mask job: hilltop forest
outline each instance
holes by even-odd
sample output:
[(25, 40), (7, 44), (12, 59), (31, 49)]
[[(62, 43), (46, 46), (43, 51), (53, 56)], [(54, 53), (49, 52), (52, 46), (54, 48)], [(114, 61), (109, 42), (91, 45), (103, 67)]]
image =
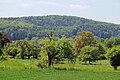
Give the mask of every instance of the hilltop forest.
[(54, 15), (50, 15), (48, 16), (31, 16), (27, 17), (5, 18), (0, 18), (0, 31), (2, 31), (6, 34), (7, 34), (10, 39), (14, 41), (16, 40), (20, 40), (25, 39), (30, 40), (34, 37), (43, 38), (43, 37), (46, 33), (53, 32), (59, 37), (63, 36), (63, 35), (67, 37), (67, 38), (74, 37), (78, 34), (79, 31), (84, 30), (90, 31), (93, 32), (94, 35), (100, 38), (105, 38), (103, 39), (114, 37), (120, 37), (120, 25), (116, 24), (109, 23), (96, 21), (90, 19), (80, 18), (82, 17), (70, 16), (64, 16)]

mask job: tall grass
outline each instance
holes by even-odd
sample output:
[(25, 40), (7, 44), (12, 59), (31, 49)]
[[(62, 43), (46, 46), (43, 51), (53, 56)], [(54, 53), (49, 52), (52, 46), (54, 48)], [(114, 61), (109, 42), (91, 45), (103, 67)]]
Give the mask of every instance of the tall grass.
[(37, 61), (35, 60), (22, 60), (10, 59), (11, 60), (4, 61), (0, 61), (0, 71), (2, 69), (3, 70), (7, 70), (5, 69), (9, 70), (11, 69), (15, 70), (28, 69), (36, 69), (37, 68), (36, 63), (37, 65)]
[(69, 65), (66, 61), (64, 64), (56, 64), (50, 69), (41, 69), (37, 67), (37, 65), (39, 62), (39, 60), (17, 60), (13, 59), (13, 60), (4, 61), (0, 61), (0, 80), (120, 80), (120, 68), (119, 66), (118, 71), (114, 71), (113, 67), (110, 66), (109, 61), (104, 60), (100, 61), (96, 62), (98, 63), (93, 63), (97, 65), (85, 65), (79, 64), (79, 62), (74, 65), (70, 64)]

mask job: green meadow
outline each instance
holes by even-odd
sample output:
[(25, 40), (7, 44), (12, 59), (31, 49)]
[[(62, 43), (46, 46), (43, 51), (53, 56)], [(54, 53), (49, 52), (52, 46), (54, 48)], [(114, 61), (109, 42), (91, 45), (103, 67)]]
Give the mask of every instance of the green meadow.
[(13, 60), (4, 61), (0, 61), (0, 80), (120, 80), (120, 68), (119, 66), (117, 71), (114, 71), (113, 67), (110, 66), (109, 61), (105, 60), (97, 61), (99, 62), (94, 63), (94, 65), (85, 65), (77, 63), (73, 65), (74, 64), (70, 64), (66, 62), (63, 64), (53, 64), (55, 65), (51, 68), (48, 68), (42, 69), (37, 66), (37, 65), (39, 62), (39, 60), (21, 60), (11, 59)]

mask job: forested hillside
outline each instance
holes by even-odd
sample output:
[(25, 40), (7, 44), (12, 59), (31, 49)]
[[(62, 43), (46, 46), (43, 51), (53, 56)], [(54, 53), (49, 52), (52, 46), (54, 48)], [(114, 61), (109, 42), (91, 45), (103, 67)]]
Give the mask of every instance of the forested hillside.
[(72, 16), (63, 16), (55, 15), (52, 15), (48, 16), (35, 16), (25, 17), (9, 18), (0, 18), (0, 31), (2, 31), (9, 34), (6, 34), (13, 40), (30, 39), (34, 38), (32, 37), (37, 37), (42, 38), (45, 34), (46, 33), (53, 31), (56, 35), (60, 37), (61, 35), (65, 35), (67, 37), (72, 37), (76, 36), (79, 31), (82, 30), (86, 30), (91, 31), (95, 34), (94, 35), (99, 37), (102, 38), (119, 37), (120, 35), (120, 25), (109, 23), (95, 21), (88, 19)]

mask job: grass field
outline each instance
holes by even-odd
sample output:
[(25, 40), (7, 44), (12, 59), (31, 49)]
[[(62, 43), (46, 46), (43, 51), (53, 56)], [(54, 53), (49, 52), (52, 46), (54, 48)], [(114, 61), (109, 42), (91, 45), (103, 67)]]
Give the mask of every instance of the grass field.
[(120, 73), (118, 72), (100, 72), (84, 71), (78, 71), (62, 70), (7, 70), (3, 71), (0, 71), (0, 80), (120, 80)]
[(0, 61), (0, 80), (120, 80), (120, 68), (119, 66), (118, 71), (114, 71), (112, 67), (109, 65), (109, 61), (101, 61), (97, 62), (97, 65), (87, 65), (75, 64), (74, 66), (70, 64), (66, 63), (67, 64), (56, 64), (55, 63), (54, 68), (48, 69), (40, 69), (35, 65), (40, 61), (36, 60), (12, 60), (8, 61)]

